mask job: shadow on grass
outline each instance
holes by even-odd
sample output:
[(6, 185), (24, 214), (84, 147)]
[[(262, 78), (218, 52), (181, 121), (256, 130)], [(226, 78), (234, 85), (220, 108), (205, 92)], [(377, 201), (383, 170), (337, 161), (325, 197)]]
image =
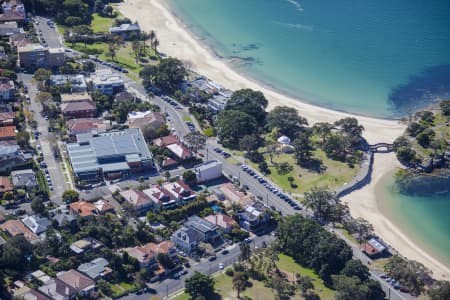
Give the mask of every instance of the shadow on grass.
[(326, 171), (327, 167), (323, 164), (322, 160), (314, 158), (300, 165), (301, 167), (314, 172), (321, 174)]

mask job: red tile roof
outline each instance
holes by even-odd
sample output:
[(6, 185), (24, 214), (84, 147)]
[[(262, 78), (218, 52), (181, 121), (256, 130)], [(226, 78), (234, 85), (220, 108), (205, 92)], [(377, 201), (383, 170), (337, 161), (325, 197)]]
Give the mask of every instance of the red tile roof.
[(9, 235), (13, 237), (18, 235), (22, 235), (29, 241), (33, 241), (38, 239), (38, 237), (32, 232), (27, 228), (25, 226), (23, 223), (17, 220), (10, 220), (0, 225), (0, 229), (1, 229), (9, 234)]
[(25, 17), (19, 13), (14, 11), (12, 11), (4, 14), (0, 14), (0, 21), (1, 23), (15, 21), (21, 21), (25, 19)]
[(168, 135), (170, 136), (166, 136), (159, 138), (153, 140), (153, 143), (159, 147), (161, 147), (176, 143), (178, 142), (178, 138), (177, 137), (173, 135)]
[(94, 102), (90, 101), (81, 101), (77, 102), (68, 102), (61, 104), (61, 109), (63, 113), (63, 114), (76, 112), (87, 111), (96, 111), (96, 106)]
[(74, 202), (69, 205), (72, 212), (80, 216), (81, 217), (85, 217), (94, 215), (96, 213), (97, 209), (95, 205), (89, 202), (83, 201), (76, 201), (78, 202)]
[(0, 138), (4, 138), (3, 139), (7, 138), (11, 138), (11, 139), (16, 137), (16, 131), (15, 133), (16, 127), (14, 126), (6, 126), (4, 127), (0, 127)]
[(170, 249), (172, 249), (176, 246), (175, 245), (172, 241), (163, 241), (158, 244), (154, 243), (148, 243), (142, 247), (152, 252), (156, 255), (161, 253), (164, 254), (168, 254)]
[(13, 190), (12, 184), (8, 177), (2, 176), (0, 176), (0, 193), (3, 193), (8, 192)]

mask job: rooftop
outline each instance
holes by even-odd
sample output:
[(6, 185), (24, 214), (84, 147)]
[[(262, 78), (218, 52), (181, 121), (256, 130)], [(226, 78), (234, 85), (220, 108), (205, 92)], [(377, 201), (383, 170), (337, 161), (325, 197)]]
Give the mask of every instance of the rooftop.
[(12, 181), (14, 186), (17, 187), (33, 187), (37, 186), (37, 183), (35, 175), (33, 170), (31, 169), (28, 169), (24, 170), (20, 170), (11, 172)]
[(187, 221), (184, 225), (187, 227), (192, 228), (197, 231), (204, 233), (217, 230), (217, 226), (214, 224), (208, 221), (197, 216), (190, 216)]
[(138, 23), (131, 23), (126, 24), (121, 24), (120, 26), (116, 27), (111, 27), (110, 29), (110, 33), (116, 33), (126, 31), (140, 31), (140, 28)]
[(129, 168), (127, 162), (131, 159), (135, 160), (137, 158), (141, 161), (151, 160), (152, 157), (150, 152), (139, 128), (131, 128), (121, 131), (114, 131), (95, 134), (90, 133), (77, 135), (77, 143), (71, 143), (67, 144), (67, 148), (72, 166), (75, 173), (93, 171), (97, 171), (100, 167), (105, 172), (109, 171), (127, 169)]
[(77, 112), (90, 111), (96, 111), (96, 107), (95, 102), (87, 100), (83, 100), (85, 101), (70, 102), (66, 102), (61, 104), (61, 109), (63, 113), (64, 114)]
[(72, 212), (73, 212), (81, 217), (85, 217), (95, 215), (97, 210), (96, 206), (93, 204), (89, 202), (83, 201), (76, 201), (78, 202), (74, 202), (69, 205)]
[(76, 93), (66, 94), (68, 93), (62, 94), (60, 95), (62, 104), (63, 103), (68, 102), (74, 102), (85, 101), (87, 100), (92, 101), (92, 99), (90, 95), (86, 92), (82, 93)]
[(4, 127), (0, 127), (0, 139), (15, 139), (16, 135), (16, 127), (14, 126), (6, 126)]
[(71, 270), (63, 272), (58, 273), (57, 275), (57, 279), (74, 289), (78, 291), (81, 291), (85, 289), (95, 285), (95, 282), (86, 276), (79, 272), (73, 269), (71, 269)]
[(30, 230), (36, 234), (40, 234), (48, 230), (46, 229), (51, 225), (50, 221), (46, 217), (42, 217), (38, 216), (34, 215), (36, 216), (28, 216), (21, 221), (30, 229)]
[(120, 195), (129, 203), (135, 207), (138, 207), (151, 203), (151, 199), (147, 196), (145, 192), (138, 190), (128, 189), (130, 190), (125, 190), (120, 192)]
[(100, 277), (102, 277), (108, 274), (112, 271), (111, 269), (107, 267), (109, 263), (106, 259), (105, 259), (101, 257), (99, 258), (93, 259), (92, 261), (79, 265), (80, 266), (76, 269), (79, 271), (85, 274), (94, 280)]
[(19, 235), (23, 235), (27, 240), (31, 242), (37, 240), (38, 238), (36, 235), (27, 228), (26, 228), (24, 224), (18, 220), (10, 220), (2, 224), (0, 224), (0, 229), (1, 229), (6, 232), (11, 236), (13, 237)]
[(8, 192), (13, 190), (13, 187), (11, 182), (8, 177), (4, 176), (0, 176), (0, 194), (3, 194), (4, 192)]
[(66, 124), (68, 128), (69, 134), (74, 135), (80, 134), (82, 133), (99, 132), (103, 132), (107, 130), (108, 129), (108, 125), (104, 123), (105, 122), (101, 119), (93, 118), (83, 118), (79, 119), (71, 119), (66, 122)]

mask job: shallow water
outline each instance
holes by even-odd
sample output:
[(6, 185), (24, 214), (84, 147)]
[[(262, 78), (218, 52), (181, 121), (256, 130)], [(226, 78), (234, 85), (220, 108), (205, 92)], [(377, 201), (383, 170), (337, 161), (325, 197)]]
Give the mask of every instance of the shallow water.
[(384, 117), (403, 115), (412, 109), (422, 106), (438, 95), (448, 95), (450, 89), (450, 6), (446, 0), (427, 1), (423, 0), (375, 1), (274, 0), (171, 0), (175, 13), (219, 55), (232, 61), (234, 66), (254, 78), (295, 97), (303, 98), (314, 104), (351, 112)]

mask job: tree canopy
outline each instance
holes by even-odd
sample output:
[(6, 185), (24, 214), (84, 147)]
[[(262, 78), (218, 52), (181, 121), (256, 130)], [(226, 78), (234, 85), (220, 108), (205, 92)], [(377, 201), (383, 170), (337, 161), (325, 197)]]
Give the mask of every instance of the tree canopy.
[(204, 297), (208, 300), (214, 293), (214, 279), (197, 271), (190, 277), (185, 280), (185, 292), (191, 296), (191, 299), (195, 299), (198, 297)]
[(270, 131), (274, 128), (279, 128), (280, 132), (290, 137), (292, 137), (299, 128), (304, 125), (308, 125), (306, 118), (300, 116), (295, 108), (291, 108), (286, 106), (277, 106), (267, 114), (267, 122), (266, 126)]
[(256, 129), (257, 125), (255, 118), (248, 114), (244, 112), (236, 110), (225, 110), (220, 112), (217, 118), (217, 130), (218, 136), (221, 141), (225, 147), (229, 147), (234, 148), (238, 147), (240, 138), (253, 133)]
[(265, 110), (267, 108), (268, 102), (263, 93), (259, 91), (255, 91), (250, 89), (240, 89), (242, 90), (235, 91), (227, 103), (225, 110), (234, 110), (238, 111), (243, 112), (254, 118), (259, 125), (264, 125), (267, 114)]
[(177, 59), (173, 58), (166, 58), (161, 60), (157, 66), (146, 66), (141, 70), (139, 74), (142, 79), (143, 77), (144, 83), (152, 84), (164, 91), (170, 93), (174, 93), (178, 89), (180, 85), (187, 75), (187, 71), (181, 61)]

